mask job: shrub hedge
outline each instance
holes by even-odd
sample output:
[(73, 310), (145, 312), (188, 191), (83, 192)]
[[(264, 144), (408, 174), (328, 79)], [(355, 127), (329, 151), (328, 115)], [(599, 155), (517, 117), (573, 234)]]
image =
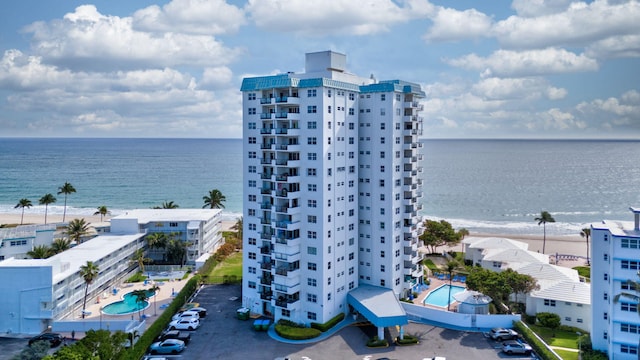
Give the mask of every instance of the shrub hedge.
[(293, 323), (289, 321), (284, 321), (280, 320), (274, 327), (277, 334), (287, 339), (296, 340), (302, 340), (311, 339), (317, 337), (321, 335), (321, 331), (317, 329), (313, 328), (309, 328)]
[(321, 332), (325, 332), (333, 327), (343, 320), (345, 318), (345, 314), (344, 313), (340, 313), (328, 321), (324, 323), (317, 323), (313, 322), (309, 325), (313, 328), (320, 330)]
[(385, 339), (380, 340), (377, 336), (375, 336), (367, 342), (366, 346), (369, 347), (388, 347), (389, 345), (388, 341)]
[(398, 338), (396, 339), (396, 343), (399, 345), (410, 345), (417, 344), (419, 343), (419, 339), (416, 337), (412, 335), (405, 334), (403, 337), (403, 339)]

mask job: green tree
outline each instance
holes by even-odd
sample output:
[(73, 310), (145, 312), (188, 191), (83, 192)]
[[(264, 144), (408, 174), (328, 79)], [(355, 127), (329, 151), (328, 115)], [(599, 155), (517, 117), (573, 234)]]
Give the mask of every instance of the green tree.
[(546, 223), (551, 223), (555, 222), (555, 220), (550, 213), (546, 211), (542, 211), (539, 217), (536, 217), (534, 220), (538, 222), (538, 225), (543, 225), (543, 247), (542, 251), (543, 255), (545, 253), (546, 241)]
[(141, 289), (137, 290), (132, 291), (132, 295), (135, 299), (136, 303), (140, 320), (142, 320), (141, 313), (142, 305), (148, 298), (147, 290)]
[(145, 253), (144, 249), (137, 249), (134, 254), (130, 262), (133, 263), (137, 264), (138, 267), (141, 273), (145, 273), (145, 266), (143, 265), (153, 262), (153, 260), (145, 256)]
[(145, 238), (149, 247), (153, 249), (162, 249), (166, 248), (168, 240), (167, 234), (163, 233), (156, 232), (148, 235)]
[(74, 241), (78, 244), (82, 243), (82, 238), (90, 233), (89, 225), (85, 221), (83, 218), (81, 219), (75, 219), (69, 222), (66, 232), (69, 239)]
[(435, 253), (437, 247), (444, 246), (453, 246), (458, 245), (462, 237), (460, 233), (455, 231), (450, 223), (444, 220), (438, 221), (430, 220), (426, 219), (424, 223), (424, 233), (418, 238), (423, 241), (425, 246), (431, 247), (431, 253)]
[(168, 243), (166, 249), (167, 261), (172, 264), (183, 265), (187, 253), (186, 246), (187, 246), (183, 241), (175, 239), (171, 239)]
[[(626, 287), (634, 292), (622, 292), (614, 296), (614, 302), (617, 303), (622, 300), (626, 300), (632, 303), (636, 303), (636, 304), (640, 303), (640, 281), (635, 281), (630, 279), (626, 281)], [(640, 314), (640, 304), (637, 308), (638, 314)], [(638, 272), (638, 277), (640, 280), (640, 272)]]
[(53, 255), (52, 249), (50, 248), (46, 245), (38, 245), (34, 247), (33, 248), (33, 249), (27, 252), (27, 255), (31, 257), (33, 259), (45, 259)]
[(232, 227), (232, 229), (236, 230), (236, 237), (242, 244), (243, 236), (243, 218), (242, 216), (238, 218), (237, 218), (235, 223)]
[(149, 291), (153, 292), (154, 302), (154, 316), (157, 315), (156, 302), (160, 288), (155, 282), (149, 290)]
[(99, 268), (96, 264), (88, 260), (86, 264), (81, 266), (79, 272), (80, 276), (84, 279), (85, 283), (85, 293), (83, 302), (82, 317), (83, 319), (85, 316), (86, 304), (88, 292), (89, 285), (96, 279), (99, 273)]
[(587, 265), (588, 267), (590, 265), (589, 250), (589, 239), (591, 235), (591, 229), (589, 228), (583, 228), (580, 233), (581, 237), (585, 238), (586, 240), (587, 251), (586, 255)]
[(58, 200), (50, 193), (48, 193), (39, 199), (39, 204), (41, 205), (45, 205), (45, 224), (47, 224), (48, 205), (56, 202)]
[[(460, 268), (460, 264), (455, 260), (448, 260), (446, 264), (446, 271), (449, 277), (449, 288), (448, 299), (451, 299), (452, 282), (453, 274), (454, 271)], [(447, 310), (448, 311), (450, 311), (450, 301), (448, 301)]]
[(173, 201), (166, 201), (162, 203), (161, 206), (156, 206), (152, 208), (156, 209), (174, 209), (179, 208), (179, 205), (174, 203)]
[(85, 337), (79, 343), (85, 348), (94, 356), (98, 359), (119, 359), (123, 358), (127, 350), (125, 347), (127, 336), (123, 331), (117, 331), (112, 334), (107, 330), (89, 330), (85, 333)]
[(76, 192), (76, 189), (69, 182), (65, 182), (65, 184), (60, 187), (59, 187), (57, 195), (64, 194), (64, 201), (63, 222), (65, 221), (66, 215), (67, 201), (67, 197), (68, 195)]
[(14, 208), (22, 208), (21, 222), (20, 225), (24, 224), (23, 223), (24, 211), (25, 208), (29, 208), (32, 206), (32, 202), (29, 199), (23, 198), (18, 203)]
[(537, 284), (537, 280), (529, 275), (517, 273), (517, 272), (509, 268), (502, 272), (501, 271), (501, 276), (503, 276), (508, 286), (510, 287), (511, 291), (514, 295), (514, 302), (518, 303), (517, 297), (519, 293), (526, 294), (538, 289), (541, 287)]
[(468, 289), (480, 292), (492, 298), (499, 312), (503, 312), (506, 310), (503, 304), (507, 299), (512, 290), (507, 283), (504, 276), (499, 273), (479, 267), (472, 267), (468, 276), (467, 275), (466, 284)]
[(546, 327), (552, 330), (553, 336), (555, 336), (555, 330), (560, 327), (561, 323), (560, 315), (554, 313), (546, 312), (540, 312), (535, 315), (537, 320), (541, 326)]
[(46, 356), (50, 348), (50, 343), (45, 340), (41, 341), (38, 341), (29, 346), (25, 348), (17, 355), (10, 358), (13, 360), (39, 360)]
[(71, 241), (69, 239), (59, 238), (55, 239), (52, 243), (51, 250), (53, 254), (57, 254), (67, 250), (70, 248)]
[(212, 189), (214, 190), (210, 190), (208, 196), (204, 196), (203, 199), (204, 203), (203, 208), (218, 209), (226, 208), (223, 203), (226, 201), (226, 197), (217, 189)]
[(111, 213), (105, 205), (104, 205), (97, 207), (97, 211), (92, 215), (100, 215), (100, 219), (101, 223), (103, 221), (103, 217), (111, 214)]

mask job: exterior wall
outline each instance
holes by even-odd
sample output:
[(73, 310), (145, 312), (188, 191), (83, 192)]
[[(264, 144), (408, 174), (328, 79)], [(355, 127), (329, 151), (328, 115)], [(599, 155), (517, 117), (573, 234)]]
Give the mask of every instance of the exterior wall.
[[(397, 104), (393, 91), (385, 90), (389, 99), (385, 103), (375, 100), (375, 108), (385, 107), (388, 117), (366, 120), (362, 103), (366, 97), (360, 96), (362, 85), (373, 81), (342, 72), (347, 63), (345, 55), (329, 52), (307, 54), (307, 73), (281, 75), (243, 79), (243, 97), (244, 207), (243, 302), (252, 312), (303, 323), (325, 322), (339, 313), (347, 311), (346, 294), (361, 282), (388, 287), (400, 294), (405, 286), (404, 245), (413, 243), (411, 239), (405, 240), (402, 226), (404, 217), (402, 185), (403, 165), (402, 159), (404, 142), (402, 122), (406, 97), (414, 97), (402, 93)], [(409, 252), (410, 273), (421, 276), (421, 269), (410, 260), (418, 258)], [(390, 155), (381, 161), (378, 156), (382, 134), (385, 138), (384, 150)], [(375, 135), (366, 135), (365, 122), (376, 123)], [(398, 108), (397, 127), (391, 117), (394, 104)], [(409, 213), (410, 221), (417, 219), (417, 204)], [(371, 181), (385, 180), (385, 186), (378, 188)], [(393, 89), (401, 86), (389, 83), (381, 88)], [(394, 164), (399, 165), (398, 174), (394, 175)], [(397, 190), (393, 190), (395, 180), (399, 181)], [(418, 88), (415, 96), (424, 95)], [(385, 196), (384, 202), (379, 201), (381, 194)], [(365, 140), (376, 136), (377, 141)]]
[[(629, 306), (638, 306), (636, 301), (616, 296), (622, 293), (639, 294), (627, 286), (627, 280), (638, 281), (638, 261), (640, 261), (640, 231), (634, 228), (633, 223), (612, 223), (604, 222), (600, 224), (592, 224), (591, 233), (591, 259), (592, 273), (591, 278), (592, 300), (592, 316), (594, 320), (592, 326), (591, 336), (593, 348), (607, 352), (610, 359), (637, 359), (638, 355), (622, 351), (634, 349), (639, 352), (638, 346), (640, 342), (640, 331), (634, 329), (640, 328), (640, 317), (637, 311)], [(633, 212), (636, 217), (638, 212)]]
[(590, 305), (567, 302), (557, 300), (554, 302), (549, 302), (549, 299), (538, 298), (527, 295), (527, 315), (534, 315), (540, 312), (547, 312), (556, 314), (560, 316), (562, 326), (563, 325), (572, 326), (582, 329), (587, 332), (589, 332), (591, 328), (591, 307)]
[(40, 332), (49, 325), (52, 317), (52, 269), (48, 266), (35, 266), (33, 267), (13, 267), (0, 269), (3, 279), (0, 283), (0, 291), (3, 295), (0, 299), (0, 307), (2, 311), (0, 317), (0, 332), (10, 334), (32, 334)]
[(496, 327), (513, 328), (513, 321), (521, 321), (521, 315), (486, 315), (458, 313), (448, 312), (403, 302), (401, 304), (408, 316), (410, 320), (439, 326), (451, 329), (470, 331), (487, 331)]

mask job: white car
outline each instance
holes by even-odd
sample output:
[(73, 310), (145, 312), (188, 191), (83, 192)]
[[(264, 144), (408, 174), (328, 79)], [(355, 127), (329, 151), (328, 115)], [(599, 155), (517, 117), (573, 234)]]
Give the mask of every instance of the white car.
[(199, 312), (197, 311), (188, 310), (180, 313), (175, 314), (172, 318), (172, 320), (178, 320), (184, 318), (194, 318), (199, 320), (200, 319)]
[(191, 331), (197, 329), (200, 325), (200, 324), (199, 320), (193, 317), (188, 317), (177, 320), (175, 320), (169, 323), (169, 329), (172, 330), (189, 330)]

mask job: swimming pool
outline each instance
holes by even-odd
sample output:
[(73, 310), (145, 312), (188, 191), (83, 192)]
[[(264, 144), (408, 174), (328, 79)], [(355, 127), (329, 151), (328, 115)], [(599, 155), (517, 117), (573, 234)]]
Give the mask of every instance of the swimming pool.
[[(140, 302), (136, 302), (136, 298), (131, 291), (123, 296), (123, 300), (116, 302), (107, 305), (102, 308), (102, 312), (107, 315), (121, 315), (133, 313), (142, 310), (146, 309), (149, 305), (149, 301)], [(150, 298), (155, 295), (155, 292), (151, 290), (147, 290), (147, 297)]]
[(454, 302), (453, 295), (461, 292), (465, 290), (465, 287), (451, 285), (451, 297), (449, 297), (449, 285), (445, 284), (437, 288), (430, 293), (424, 300), (425, 304), (437, 306), (442, 307), (447, 307), (450, 303)]

